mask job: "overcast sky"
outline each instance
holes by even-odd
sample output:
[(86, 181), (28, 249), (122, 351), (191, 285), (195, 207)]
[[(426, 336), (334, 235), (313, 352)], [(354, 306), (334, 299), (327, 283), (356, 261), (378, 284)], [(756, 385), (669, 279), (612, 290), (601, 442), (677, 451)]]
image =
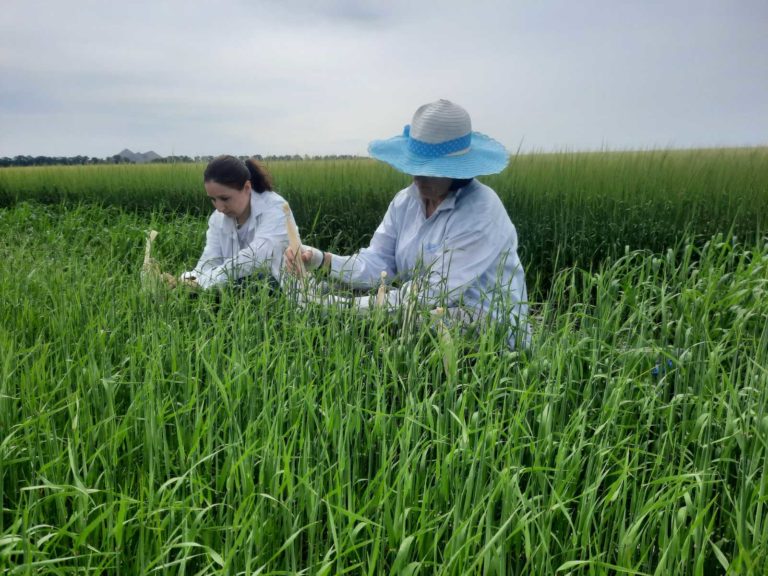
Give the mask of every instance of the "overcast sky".
[(169, 154), (365, 154), (369, 140), (397, 135), (419, 105), (444, 97), (468, 109), (475, 129), (497, 138), (511, 150), (559, 150), (768, 145), (768, 0), (611, 0), (597, 1), (441, 0), (437, 1), (271, 0), (3, 0), (0, 10), (0, 154), (111, 156), (124, 148)]

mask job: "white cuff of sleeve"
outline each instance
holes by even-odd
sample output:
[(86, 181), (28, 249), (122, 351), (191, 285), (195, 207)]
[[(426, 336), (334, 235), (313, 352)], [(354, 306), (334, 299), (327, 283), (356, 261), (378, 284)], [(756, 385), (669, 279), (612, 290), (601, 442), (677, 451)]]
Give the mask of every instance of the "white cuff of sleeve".
[(318, 269), (322, 264), (324, 259), (324, 252), (311, 246), (303, 245), (301, 246), (302, 251), (311, 251), (311, 257), (309, 262), (305, 263), (305, 267), (310, 270)]

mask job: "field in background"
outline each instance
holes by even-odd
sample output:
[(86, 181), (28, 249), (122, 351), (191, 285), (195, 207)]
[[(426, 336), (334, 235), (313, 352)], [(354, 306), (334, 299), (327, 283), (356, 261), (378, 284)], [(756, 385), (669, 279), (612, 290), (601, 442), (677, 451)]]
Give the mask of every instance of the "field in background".
[[(768, 148), (709, 150), (538, 154), (514, 156), (504, 173), (480, 179), (497, 190), (519, 232), (522, 260), (534, 276), (542, 275), (548, 280), (561, 267), (576, 264), (588, 267), (606, 257), (623, 254), (625, 247), (662, 251), (691, 236), (702, 242), (717, 232), (729, 233), (750, 241), (766, 232), (768, 219)], [(319, 246), (347, 253), (366, 244), (396, 191), (408, 184), (408, 178), (379, 162), (363, 160), (276, 162), (267, 164), (274, 177), (276, 190), (290, 202), (304, 239)], [(203, 165), (169, 165), (14, 168), (0, 170), (0, 206), (10, 206), (29, 199), (45, 203), (94, 203), (119, 207), (138, 213), (168, 212), (207, 215), (211, 208), (202, 188)]]
[[(160, 230), (155, 257), (175, 273), (194, 263), (202, 247), (208, 205), (200, 182), (202, 165), (0, 169), (0, 570), (15, 574), (342, 574), (764, 574), (768, 568), (768, 239), (768, 149), (536, 155), (516, 157), (505, 174), (483, 179), (500, 193), (518, 229), (537, 312), (533, 351), (504, 352), (500, 334), (454, 335), (453, 349), (427, 327), (404, 331), (400, 317), (361, 318), (347, 312), (297, 308), (290, 298), (253, 283), (244, 293), (229, 290), (192, 299), (180, 292), (153, 299), (138, 290), (145, 229)], [(278, 190), (290, 200), (307, 241), (345, 251), (365, 244), (404, 177), (379, 164), (358, 162), (269, 163)]]

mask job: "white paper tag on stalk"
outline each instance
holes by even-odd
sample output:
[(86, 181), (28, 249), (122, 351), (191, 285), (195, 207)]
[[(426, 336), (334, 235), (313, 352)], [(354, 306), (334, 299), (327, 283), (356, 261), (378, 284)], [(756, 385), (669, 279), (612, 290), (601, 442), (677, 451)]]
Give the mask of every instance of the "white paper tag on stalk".
[(387, 272), (383, 270), (380, 274), (380, 283), (377, 292), (376, 299), (375, 303), (377, 308), (381, 308), (385, 306), (386, 301), (387, 297), (387, 286), (386, 284)]
[(156, 292), (160, 287), (162, 283), (161, 277), (161, 273), (159, 265), (151, 256), (152, 244), (159, 232), (153, 230), (149, 230), (146, 238), (144, 259), (140, 274), (142, 290), (146, 292)]
[(283, 209), (286, 220), (286, 227), (289, 243), (289, 247), (294, 255), (294, 265), (298, 271), (297, 275), (300, 277), (304, 277), (306, 271), (302, 259), (301, 249), (302, 245), (298, 230), (292, 216), (292, 212), (288, 203), (287, 202), (283, 205)]
[(168, 274), (163, 274), (157, 261), (151, 255), (153, 241), (157, 238), (158, 232), (154, 230), (149, 230), (146, 238), (144, 259), (140, 273), (142, 291), (149, 294), (158, 295), (168, 287), (174, 287), (176, 283), (175, 278)]

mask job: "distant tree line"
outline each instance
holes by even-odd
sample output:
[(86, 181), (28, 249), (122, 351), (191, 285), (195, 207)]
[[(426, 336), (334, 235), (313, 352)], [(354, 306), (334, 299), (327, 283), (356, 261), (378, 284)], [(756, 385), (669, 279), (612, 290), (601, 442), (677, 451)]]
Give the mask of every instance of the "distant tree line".
[[(115, 163), (114, 157), (104, 158), (90, 157), (81, 155), (69, 157), (62, 157), (18, 155), (12, 158), (8, 157), (0, 157), (0, 167), (19, 166), (37, 166), (60, 165), (79, 165)], [(121, 158), (122, 162), (126, 160)]]
[[(133, 164), (136, 163), (118, 154), (117, 154), (109, 157), (102, 158), (79, 155), (70, 157), (54, 156), (39, 156), (19, 155), (12, 157), (0, 157), (0, 167), (23, 166), (80, 165), (109, 164)], [(343, 160), (359, 158), (361, 156), (351, 155), (270, 155), (265, 155), (256, 154), (251, 157), (264, 161), (292, 161), (315, 160)], [(202, 162), (207, 163), (215, 157), (210, 155), (200, 156), (174, 155), (153, 160), (151, 163), (161, 163), (165, 164)], [(250, 156), (239, 156), (243, 161)]]
[[(316, 160), (344, 160), (362, 158), (361, 156), (353, 155), (300, 155), (296, 154), (290, 155), (267, 155), (255, 154), (251, 156), (245, 155), (238, 155), (237, 157), (244, 161), (249, 158), (254, 158), (260, 161), (293, 161)], [(158, 159), (152, 161), (152, 163), (186, 163), (190, 162), (205, 163), (210, 162), (216, 156), (210, 155), (204, 155), (202, 156), (170, 156)]]

